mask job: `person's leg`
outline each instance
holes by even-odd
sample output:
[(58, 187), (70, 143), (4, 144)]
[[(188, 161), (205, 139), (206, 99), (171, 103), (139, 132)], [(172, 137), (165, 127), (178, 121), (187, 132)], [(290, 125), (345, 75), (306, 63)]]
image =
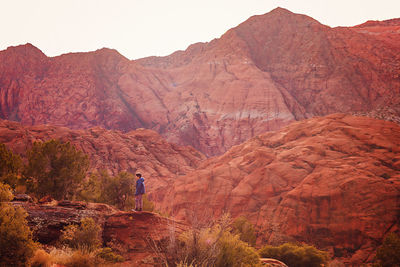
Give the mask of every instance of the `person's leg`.
[(142, 211), (143, 207), (143, 200), (142, 196), (144, 195), (141, 194), (137, 196), (139, 196), (139, 203), (140, 209), (138, 210)]
[(140, 199), (138, 198), (142, 195), (136, 195), (135, 198), (135, 209), (137, 212), (140, 208)]

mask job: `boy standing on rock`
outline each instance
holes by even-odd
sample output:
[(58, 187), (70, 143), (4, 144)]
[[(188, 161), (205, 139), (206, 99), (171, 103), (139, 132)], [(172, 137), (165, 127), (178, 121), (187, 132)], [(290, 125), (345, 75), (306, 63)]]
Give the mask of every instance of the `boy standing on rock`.
[(135, 202), (135, 210), (138, 211), (142, 211), (143, 207), (143, 202), (142, 195), (145, 194), (145, 190), (144, 179), (140, 173), (137, 173), (136, 176), (138, 179), (136, 182)]

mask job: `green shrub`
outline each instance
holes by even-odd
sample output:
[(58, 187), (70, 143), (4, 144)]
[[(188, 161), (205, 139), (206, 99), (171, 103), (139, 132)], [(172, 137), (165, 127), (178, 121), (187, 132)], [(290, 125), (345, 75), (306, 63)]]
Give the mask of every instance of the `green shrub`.
[(30, 185), (30, 190), (35, 193), (40, 197), (47, 195), (51, 195), (55, 199), (70, 199), (74, 196), (78, 186), (86, 175), (89, 165), (88, 156), (78, 150), (68, 142), (69, 143), (62, 143), (59, 141), (52, 140), (45, 142), (34, 142), (32, 148), (27, 152), (28, 164), (25, 168), (24, 175), (26, 183)]
[[(0, 266), (25, 266), (36, 248), (36, 244), (32, 241), (32, 234), (27, 224), (26, 218), (27, 214), (23, 209), (19, 207), (15, 208), (9, 204), (5, 203), (0, 203)], [(0, 196), (3, 201), (9, 199), (11, 193), (7, 190), (7, 186), (0, 183)]]
[(232, 227), (233, 233), (238, 234), (241, 240), (253, 246), (256, 244), (256, 237), (254, 227), (244, 216), (239, 216), (241, 217), (236, 218), (232, 224)]
[(384, 240), (382, 246), (379, 247), (377, 251), (376, 257), (378, 261), (378, 266), (387, 267), (396, 266), (400, 266), (400, 238), (397, 234), (393, 233), (391, 233), (387, 235), (387, 236)]
[(219, 251), (216, 262), (216, 266), (221, 267), (228, 267), (256, 266), (260, 265), (259, 255), (256, 250), (247, 243), (239, 239), (239, 235), (234, 235), (228, 232), (224, 232), (218, 242)]
[(89, 251), (93, 251), (100, 247), (101, 243), (100, 232), (101, 234), (101, 227), (95, 223), (92, 218), (82, 218), (80, 226), (74, 225), (70, 225), (66, 226), (62, 232), (61, 242), (67, 245), (72, 248), (79, 249), (85, 249)]
[(105, 260), (105, 261), (117, 263), (115, 262), (123, 262), (124, 260), (124, 258), (120, 255), (117, 254), (113, 252), (111, 248), (107, 247), (99, 249), (99, 250), (96, 255), (96, 256), (101, 258)]
[(20, 176), (23, 164), (21, 158), (17, 155), (16, 155), (3, 144), (0, 144), (0, 182), (2, 182), (8, 184), (14, 188), (16, 186)]
[(288, 243), (286, 243), (277, 247), (268, 245), (264, 246), (259, 252), (262, 258), (273, 258), (281, 261), (291, 267), (319, 267), (323, 264), (327, 264), (329, 258), (327, 252), (319, 250), (312, 246), (306, 245), (299, 245)]

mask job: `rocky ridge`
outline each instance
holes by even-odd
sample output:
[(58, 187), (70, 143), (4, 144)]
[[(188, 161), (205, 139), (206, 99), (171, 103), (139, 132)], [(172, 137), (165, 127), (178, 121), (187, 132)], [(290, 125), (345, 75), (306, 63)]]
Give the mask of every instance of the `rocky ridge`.
[(209, 156), (221, 154), (231, 147), (267, 131), (279, 129), (293, 121), (337, 112), (348, 113), (367, 113), (379, 107), (393, 104), (392, 99), (400, 94), (400, 37), (398, 19), (381, 22), (371, 22), (354, 27), (330, 28), (304, 15), (295, 14), (282, 8), (278, 8), (264, 15), (254, 16), (211, 42), (193, 44), (184, 51), (179, 51), (165, 57), (152, 57), (130, 61), (112, 49), (103, 49), (87, 53), (73, 53), (51, 58), (45, 56), (40, 50), (29, 44), (0, 51), (0, 118), (18, 121), (25, 125), (50, 124), (79, 129), (97, 126), (108, 129), (116, 129), (126, 132), (139, 128), (153, 129), (171, 142), (190, 145)]
[(52, 139), (56, 139), (62, 142), (69, 142), (89, 156), (90, 164), (90, 172), (105, 170), (114, 175), (121, 171), (127, 171), (133, 173), (140, 171), (145, 175), (146, 185), (154, 201), (160, 201), (163, 196), (161, 189), (169, 184), (172, 179), (189, 171), (194, 169), (201, 161), (205, 159), (204, 155), (190, 147), (186, 147), (173, 144), (167, 142), (158, 134), (152, 130), (140, 129), (126, 133), (118, 131), (106, 130), (98, 127), (85, 130), (73, 130), (63, 127), (47, 125), (27, 126), (23, 126), (19, 123), (10, 121), (0, 120), (0, 143), (3, 143), (15, 152), (23, 156), (35, 141), (46, 141)]
[(359, 265), (371, 261), (377, 247), (387, 233), (400, 230), (399, 212), (400, 190), (400, 126), (394, 123), (363, 117), (357, 117), (341, 114), (336, 114), (325, 117), (318, 117), (291, 124), (278, 131), (259, 135), (240, 145), (234, 147), (221, 156), (206, 160), (194, 171), (175, 180), (163, 203), (163, 208), (178, 218), (187, 218), (195, 216), (205, 219), (218, 218), (223, 212), (229, 212), (233, 217), (244, 215), (255, 225), (259, 232), (258, 242), (276, 244), (288, 241), (297, 241), (315, 245), (330, 252), (333, 257), (342, 259), (347, 264)]

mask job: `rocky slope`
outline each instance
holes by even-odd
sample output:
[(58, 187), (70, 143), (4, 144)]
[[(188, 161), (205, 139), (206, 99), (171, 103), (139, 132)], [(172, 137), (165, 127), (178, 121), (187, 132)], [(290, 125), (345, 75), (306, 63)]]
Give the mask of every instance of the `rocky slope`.
[(16, 153), (24, 155), (34, 141), (46, 141), (52, 139), (57, 139), (63, 142), (69, 142), (89, 156), (90, 162), (90, 171), (106, 170), (115, 175), (121, 171), (127, 171), (133, 173), (140, 171), (144, 176), (146, 180), (146, 186), (153, 200), (157, 201), (161, 199), (163, 195), (160, 189), (168, 185), (177, 176), (182, 175), (195, 168), (201, 161), (205, 159), (204, 155), (190, 147), (185, 147), (173, 144), (167, 142), (155, 132), (150, 130), (140, 129), (126, 133), (118, 131), (106, 130), (98, 127), (85, 130), (73, 130), (63, 127), (45, 125), (31, 126), (23, 126), (19, 123), (10, 121), (0, 120), (0, 142), (5, 144)]
[(240, 145), (234, 147), (220, 157), (208, 159), (197, 170), (177, 179), (165, 198), (163, 209), (180, 218), (185, 219), (192, 218), (208, 220), (219, 216), (225, 212), (231, 213), (233, 217), (244, 215), (255, 224), (259, 232), (259, 242), (277, 244), (286, 241), (295, 241), (305, 242), (330, 251), (332, 256), (342, 258), (348, 264), (358, 265), (372, 260), (376, 248), (388, 232), (400, 230), (399, 214), (400, 210), (400, 126), (394, 123), (363, 117), (335, 114), (294, 123), (278, 131), (259, 135)]
[(278, 129), (292, 121), (338, 112), (354, 112), (365, 113), (380, 107), (393, 104), (393, 97), (400, 95), (400, 23), (398, 19), (382, 22), (371, 22), (351, 28), (331, 28), (323, 25), (309, 17), (278, 8), (264, 15), (252, 17), (219, 38), (207, 43), (200, 43), (189, 46), (186, 51), (179, 51), (166, 57), (150, 57), (130, 62), (114, 50), (104, 49), (88, 53), (75, 53), (49, 58), (32, 45), (12, 47), (0, 52), (0, 118), (19, 121), (25, 125), (48, 124), (67, 126), (71, 128), (89, 128), (95, 126), (126, 131), (142, 127), (155, 130), (170, 141), (181, 144), (188, 144), (208, 155), (221, 154), (229, 148), (265, 131)]
[[(58, 242), (64, 227), (71, 224), (79, 224), (82, 219), (87, 217), (92, 218), (101, 226), (101, 233), (103, 245), (113, 248), (113, 250), (123, 256), (125, 260), (123, 266), (155, 266), (158, 255), (152, 248), (150, 244), (165, 244), (169, 239), (171, 234), (178, 234), (187, 228), (180, 222), (147, 212), (122, 212), (104, 204), (73, 202), (64, 202), (49, 204), (35, 204), (24, 202), (13, 202), (14, 205), (23, 207), (28, 212), (28, 223), (32, 230), (34, 239), (42, 244), (49, 245), (54, 245)], [(158, 247), (162, 251), (163, 247)]]

